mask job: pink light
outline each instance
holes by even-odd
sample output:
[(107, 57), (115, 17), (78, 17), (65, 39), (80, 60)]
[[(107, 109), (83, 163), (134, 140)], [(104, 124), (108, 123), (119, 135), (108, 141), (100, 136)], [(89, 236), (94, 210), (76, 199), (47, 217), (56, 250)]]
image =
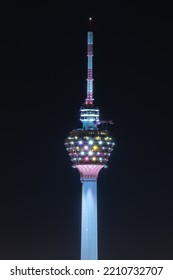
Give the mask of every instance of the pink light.
[(86, 164), (80, 165), (82, 164), (77, 164), (76, 167), (79, 171), (80, 173), (81, 179), (88, 178), (97, 178), (98, 176), (99, 171), (104, 167), (104, 164), (95, 164), (89, 165), (91, 164)]
[(87, 157), (85, 157), (85, 161), (88, 161), (90, 159)]

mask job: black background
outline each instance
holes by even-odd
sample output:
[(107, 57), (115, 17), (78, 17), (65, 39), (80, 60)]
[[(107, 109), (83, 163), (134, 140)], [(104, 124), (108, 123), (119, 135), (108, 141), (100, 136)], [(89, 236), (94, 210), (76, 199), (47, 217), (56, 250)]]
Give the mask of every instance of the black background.
[(0, 104), (1, 108), (0, 121), (1, 136), (0, 147), (0, 220), (0, 259), (80, 259), (81, 185), (78, 172), (71, 168), (71, 163), (64, 146), (64, 141), (72, 129), (79, 127), (79, 110), (86, 96), (86, 76), (87, 72), (86, 43), (87, 21), (91, 15), (94, 21), (94, 98), (100, 110), (101, 119), (112, 119), (115, 123), (109, 128), (117, 143), (109, 162), (109, 168), (101, 171), (98, 181), (98, 219), (99, 241), (99, 259), (173, 259), (173, 183), (172, 160), (172, 106), (173, 82), (172, 78), (173, 58), (173, 42), (172, 38), (173, 22), (171, 7), (166, 2), (158, 3), (143, 1), (130, 2), (120, 1), (77, 2), (41, 1), (24, 1), (8, 8), (1, 26), (1, 68), (0, 79), (1, 89)]

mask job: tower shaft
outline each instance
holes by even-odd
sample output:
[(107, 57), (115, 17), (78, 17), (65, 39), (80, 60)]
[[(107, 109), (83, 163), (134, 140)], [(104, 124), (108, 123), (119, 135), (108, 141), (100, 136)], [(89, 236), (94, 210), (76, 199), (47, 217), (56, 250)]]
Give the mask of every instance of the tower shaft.
[(98, 242), (97, 219), (97, 178), (100, 171), (103, 167), (103, 165), (95, 165), (90, 164), (86, 165), (75, 165), (79, 172), (82, 184), (82, 209), (81, 232), (81, 260), (97, 260), (98, 258)]
[(81, 224), (82, 222), (81, 231), (81, 260), (97, 260), (98, 258), (98, 247), (97, 226), (97, 179), (87, 179), (87, 178), (83, 180), (82, 185), (82, 219)]

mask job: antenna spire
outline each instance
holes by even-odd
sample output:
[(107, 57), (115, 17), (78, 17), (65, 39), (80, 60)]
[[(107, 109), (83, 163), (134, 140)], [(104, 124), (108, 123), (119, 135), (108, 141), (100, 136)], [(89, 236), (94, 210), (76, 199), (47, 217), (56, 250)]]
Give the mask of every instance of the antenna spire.
[(93, 32), (91, 31), (92, 29), (92, 19), (90, 16), (89, 21), (89, 31), (87, 33), (87, 55), (88, 59), (87, 72), (87, 99), (86, 97), (85, 102), (86, 106), (88, 104), (92, 105), (94, 100), (93, 97)]
[(92, 31), (92, 21), (93, 21), (92, 17), (89, 17), (89, 21), (88, 28), (89, 26), (89, 31)]

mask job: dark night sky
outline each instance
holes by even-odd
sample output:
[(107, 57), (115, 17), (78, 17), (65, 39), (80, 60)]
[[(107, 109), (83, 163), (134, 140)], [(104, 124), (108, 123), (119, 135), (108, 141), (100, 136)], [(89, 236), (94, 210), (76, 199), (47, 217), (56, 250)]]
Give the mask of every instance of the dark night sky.
[(172, 35), (173, 25), (172, 8), (165, 3), (155, 5), (145, 1), (137, 1), (130, 4), (124, 1), (101, 1), (95, 2), (83, 1), (78, 5), (73, 1), (59, 5), (59, 1), (25, 1), (10, 9), (1, 27), (1, 63), (0, 82), (1, 86), (0, 119), (1, 136), (0, 147), (0, 201), (0, 259), (80, 259), (81, 185), (78, 172), (71, 168), (71, 163), (64, 146), (64, 140), (72, 129), (79, 127), (79, 109), (84, 100), (86, 92), (86, 45), (87, 17), (94, 16), (94, 96), (100, 111), (102, 119), (113, 119), (115, 125), (110, 127), (111, 133), (115, 138), (116, 145), (108, 164), (109, 168), (101, 171), (98, 182), (99, 259), (173, 259), (173, 209), (172, 128), (172, 105), (173, 83), (172, 79), (173, 59), (173, 42)]

